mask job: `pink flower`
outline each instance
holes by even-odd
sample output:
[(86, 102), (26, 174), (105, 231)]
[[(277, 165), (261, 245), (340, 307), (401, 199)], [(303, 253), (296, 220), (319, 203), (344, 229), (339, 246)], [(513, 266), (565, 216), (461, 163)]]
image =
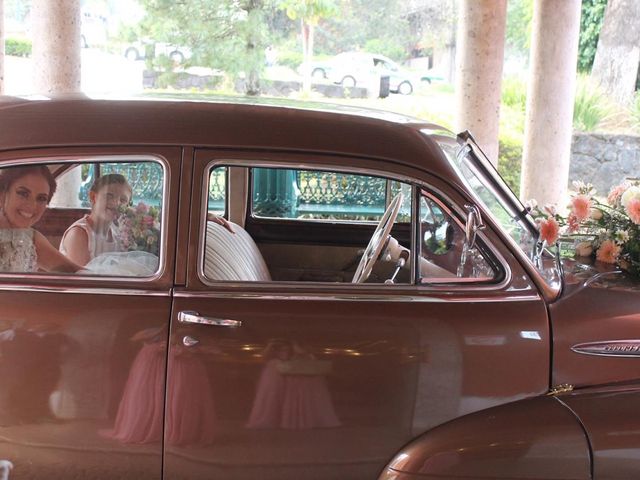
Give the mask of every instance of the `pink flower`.
[(640, 226), (640, 199), (634, 198), (628, 202), (626, 207), (626, 211), (630, 218), (633, 223)]
[(601, 245), (597, 252), (596, 257), (597, 260), (606, 263), (615, 264), (621, 251), (621, 247), (615, 244), (615, 242), (611, 240), (605, 240)]
[(144, 215), (142, 219), (142, 224), (147, 227), (149, 228), (153, 227), (154, 223), (154, 217), (150, 215)]
[(628, 184), (624, 183), (612, 188), (608, 195), (607, 200), (610, 205), (615, 206), (620, 200), (622, 195), (629, 186)]
[(572, 198), (571, 203), (571, 208), (572, 214), (574, 214), (578, 222), (581, 222), (589, 218), (592, 204), (591, 198), (585, 195), (577, 195)]
[(570, 233), (574, 233), (579, 230), (579, 222), (575, 215), (573, 213), (569, 214), (567, 220), (568, 228), (568, 232)]
[(145, 214), (148, 212), (149, 208), (144, 202), (140, 202), (136, 207), (136, 213), (141, 214)]
[(539, 221), (540, 233), (540, 238), (548, 244), (546, 245), (552, 245), (557, 241), (559, 233), (559, 225), (557, 221), (552, 217), (547, 218)]

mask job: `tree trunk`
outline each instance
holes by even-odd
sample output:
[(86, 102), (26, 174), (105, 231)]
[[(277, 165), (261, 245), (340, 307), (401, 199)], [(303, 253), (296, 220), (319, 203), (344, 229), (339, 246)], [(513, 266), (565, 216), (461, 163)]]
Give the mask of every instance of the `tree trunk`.
[(36, 93), (50, 94), (55, 93), (72, 93), (81, 91), (81, 25), (80, 0), (33, 0), (31, 15), (33, 28), (33, 65), (34, 85)]
[(0, 0), (0, 95), (4, 94), (5, 89), (4, 85), (5, 69), (5, 42), (4, 19), (4, 0)]
[(301, 19), (301, 32), (302, 38), (303, 60), (303, 81), (302, 90), (306, 93), (310, 92), (311, 88), (311, 73), (310, 69), (312, 57), (313, 39), (313, 26)]
[(506, 0), (462, 0), (461, 4), (458, 31), (456, 67), (456, 130), (469, 130), (492, 163), (497, 164), (499, 116), (506, 21)]
[(622, 104), (626, 104), (633, 99), (640, 60), (640, 0), (609, 0), (606, 9), (602, 28), (600, 34), (591, 75), (592, 79), (599, 83), (605, 92)]

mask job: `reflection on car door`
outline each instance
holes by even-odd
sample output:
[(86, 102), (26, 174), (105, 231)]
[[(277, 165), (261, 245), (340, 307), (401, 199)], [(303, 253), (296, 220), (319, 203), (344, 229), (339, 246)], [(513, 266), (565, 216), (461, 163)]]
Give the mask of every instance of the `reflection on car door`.
[[(354, 286), (347, 284), (208, 282), (199, 277), (197, 261), (201, 228), (201, 197), (209, 154), (195, 159), (187, 284), (175, 290), (170, 340), (164, 471), (165, 479), (270, 479), (289, 480), (305, 478), (374, 479), (388, 461), (406, 442), (433, 426), (474, 410), (547, 390), (548, 377), (548, 334), (545, 306), (529, 284), (520, 285), (519, 293), (510, 293), (510, 282), (491, 290), (451, 287), (450, 291), (398, 285)], [(522, 271), (513, 272), (522, 283)]]
[[(160, 480), (162, 473), (162, 425), (166, 348), (173, 282), (175, 239), (168, 233), (163, 241), (164, 268), (158, 277), (150, 279), (112, 279), (82, 275), (55, 276), (44, 274), (0, 274), (0, 460), (7, 460), (13, 465), (10, 478), (51, 479), (87, 478), (98, 479), (129, 478)], [(165, 189), (165, 205), (168, 209), (164, 232), (175, 232), (176, 226), (180, 150), (175, 148), (128, 148), (125, 153), (165, 159), (165, 178), (173, 180)], [(125, 150), (93, 148), (77, 150), (52, 151), (53, 158), (87, 157), (105, 155), (113, 161)], [(132, 379), (132, 374), (146, 364), (142, 383)], [(140, 424), (150, 419), (156, 422), (142, 434)], [(136, 409), (135, 398), (144, 409)], [(4, 152), (0, 160), (11, 156)]]

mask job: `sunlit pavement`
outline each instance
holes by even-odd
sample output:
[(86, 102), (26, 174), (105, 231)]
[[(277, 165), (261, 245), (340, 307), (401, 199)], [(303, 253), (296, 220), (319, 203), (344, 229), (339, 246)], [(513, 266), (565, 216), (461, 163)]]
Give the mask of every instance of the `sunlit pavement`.
[[(143, 88), (142, 84), (144, 65), (144, 61), (130, 61), (121, 56), (103, 52), (95, 49), (83, 49), (81, 58), (82, 66), (82, 91), (91, 94), (133, 95), (141, 92)], [(6, 56), (5, 61), (5, 95), (24, 95), (37, 93), (34, 89), (32, 77), (32, 59), (25, 58)]]

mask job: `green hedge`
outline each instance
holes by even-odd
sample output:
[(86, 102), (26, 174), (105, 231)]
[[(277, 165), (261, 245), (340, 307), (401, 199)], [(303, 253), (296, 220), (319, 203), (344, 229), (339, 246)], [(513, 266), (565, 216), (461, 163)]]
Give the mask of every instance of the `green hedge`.
[(519, 195), (520, 187), (521, 168), (523, 149), (523, 145), (517, 141), (510, 139), (502, 138), (499, 142), (499, 148), (498, 171), (505, 181), (517, 196)]
[(30, 57), (32, 50), (32, 45), (30, 40), (10, 38), (5, 38), (5, 54), (9, 56)]

